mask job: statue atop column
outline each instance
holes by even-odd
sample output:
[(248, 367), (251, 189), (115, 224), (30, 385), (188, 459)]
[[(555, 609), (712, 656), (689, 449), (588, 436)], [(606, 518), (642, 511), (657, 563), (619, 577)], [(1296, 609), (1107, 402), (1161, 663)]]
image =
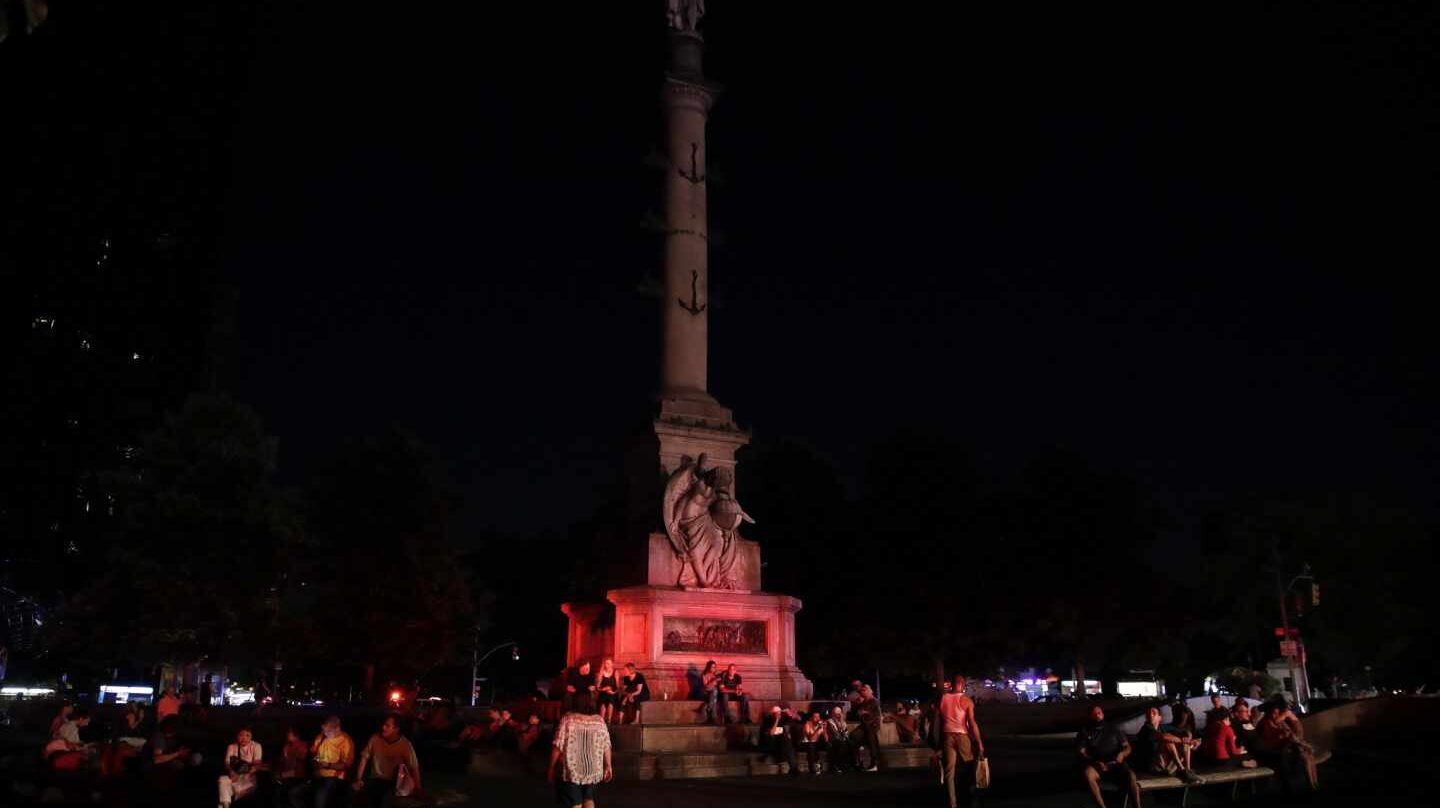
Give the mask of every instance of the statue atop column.
[(702, 453), (696, 461), (686, 456), (667, 482), (662, 507), (664, 525), (676, 555), (682, 560), (678, 586), (720, 589), (736, 589), (745, 578), (739, 548), (738, 526), (743, 521), (755, 523), (733, 497), (733, 472), (727, 467), (708, 468), (706, 455)]
[(668, 25), (671, 29), (682, 33), (694, 35), (698, 33), (698, 26), (705, 13), (705, 5), (704, 0), (667, 0), (666, 16)]

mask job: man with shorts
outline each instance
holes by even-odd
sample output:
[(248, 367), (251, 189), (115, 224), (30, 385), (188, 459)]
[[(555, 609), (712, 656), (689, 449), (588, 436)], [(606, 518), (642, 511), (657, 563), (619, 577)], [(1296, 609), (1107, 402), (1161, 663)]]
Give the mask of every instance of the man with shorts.
[(941, 748), (945, 784), (950, 808), (970, 805), (973, 800), (976, 761), (985, 756), (983, 743), (975, 716), (975, 703), (966, 693), (966, 678), (957, 673), (952, 680), (952, 688), (941, 697), (938, 712), (941, 723)]
[(1133, 772), (1125, 761), (1132, 752), (1128, 739), (1122, 731), (1105, 721), (1103, 709), (1097, 704), (1090, 708), (1089, 718), (1085, 726), (1080, 729), (1076, 737), (1077, 753), (1082, 765), (1084, 777), (1097, 807), (1106, 808), (1101, 788), (1101, 781), (1108, 781), (1129, 792), (1132, 806), (1141, 807), (1141, 795), (1138, 783)]

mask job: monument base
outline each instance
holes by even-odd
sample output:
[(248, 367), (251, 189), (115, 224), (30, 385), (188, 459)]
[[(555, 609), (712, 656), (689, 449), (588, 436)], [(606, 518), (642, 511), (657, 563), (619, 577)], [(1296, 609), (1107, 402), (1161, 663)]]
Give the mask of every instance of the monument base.
[(567, 604), (562, 608), (570, 618), (567, 663), (573, 666), (586, 659), (596, 666), (605, 658), (614, 659), (617, 668), (632, 661), (646, 678), (653, 700), (682, 700), (700, 696), (701, 673), (707, 661), (714, 660), (720, 669), (733, 662), (743, 678), (743, 691), (754, 700), (810, 700), (814, 687), (795, 664), (794, 615), (803, 606), (797, 598), (772, 593), (690, 589), (650, 585), (616, 589), (607, 593), (608, 604)]

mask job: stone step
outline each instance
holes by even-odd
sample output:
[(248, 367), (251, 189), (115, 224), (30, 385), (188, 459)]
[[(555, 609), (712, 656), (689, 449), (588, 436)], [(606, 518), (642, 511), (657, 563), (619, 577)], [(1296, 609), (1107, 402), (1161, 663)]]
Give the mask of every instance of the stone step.
[[(768, 755), (752, 748), (716, 752), (651, 753), (619, 750), (614, 757), (615, 776), (620, 779), (694, 779), (749, 776), (772, 776), (785, 774), (788, 767), (771, 759)], [(920, 768), (930, 765), (931, 750), (923, 746), (904, 746), (900, 747), (882, 747), (880, 767), (884, 769)], [(803, 772), (805, 765), (805, 757), (802, 751), (798, 756)], [(826, 759), (822, 752), (822, 762)]]
[[(643, 704), (641, 710), (641, 723), (671, 725), (703, 724), (705, 720), (704, 702), (697, 700), (651, 700)], [(848, 706), (841, 702), (825, 700), (793, 701), (787, 702), (803, 715), (812, 710), (827, 714), (832, 706)], [(772, 705), (778, 704), (778, 700), (752, 699), (749, 704), (751, 722), (757, 722), (769, 711)], [(739, 703), (731, 701), (726, 712), (731, 721), (739, 721)]]
[(612, 744), (617, 751), (629, 751), (654, 754), (677, 753), (717, 753), (726, 751), (732, 744), (730, 738), (735, 737), (734, 745), (743, 745), (745, 734), (742, 727), (727, 727), (700, 725), (665, 726), (633, 724), (611, 727)]

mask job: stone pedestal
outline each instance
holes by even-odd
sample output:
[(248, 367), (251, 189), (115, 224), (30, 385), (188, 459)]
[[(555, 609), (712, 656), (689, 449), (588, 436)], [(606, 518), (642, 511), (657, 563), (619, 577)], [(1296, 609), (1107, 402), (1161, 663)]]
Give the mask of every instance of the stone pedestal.
[(587, 658), (596, 664), (608, 656), (619, 666), (632, 661), (647, 678), (653, 699), (687, 699), (699, 688), (700, 674), (708, 660), (715, 660), (721, 668), (733, 662), (742, 675), (746, 693), (753, 699), (810, 700), (814, 687), (795, 663), (794, 617), (802, 602), (790, 596), (756, 592), (678, 588), (652, 585), (616, 589), (607, 593), (608, 604), (567, 604), (564, 608), (571, 619), (567, 661), (572, 666)]

